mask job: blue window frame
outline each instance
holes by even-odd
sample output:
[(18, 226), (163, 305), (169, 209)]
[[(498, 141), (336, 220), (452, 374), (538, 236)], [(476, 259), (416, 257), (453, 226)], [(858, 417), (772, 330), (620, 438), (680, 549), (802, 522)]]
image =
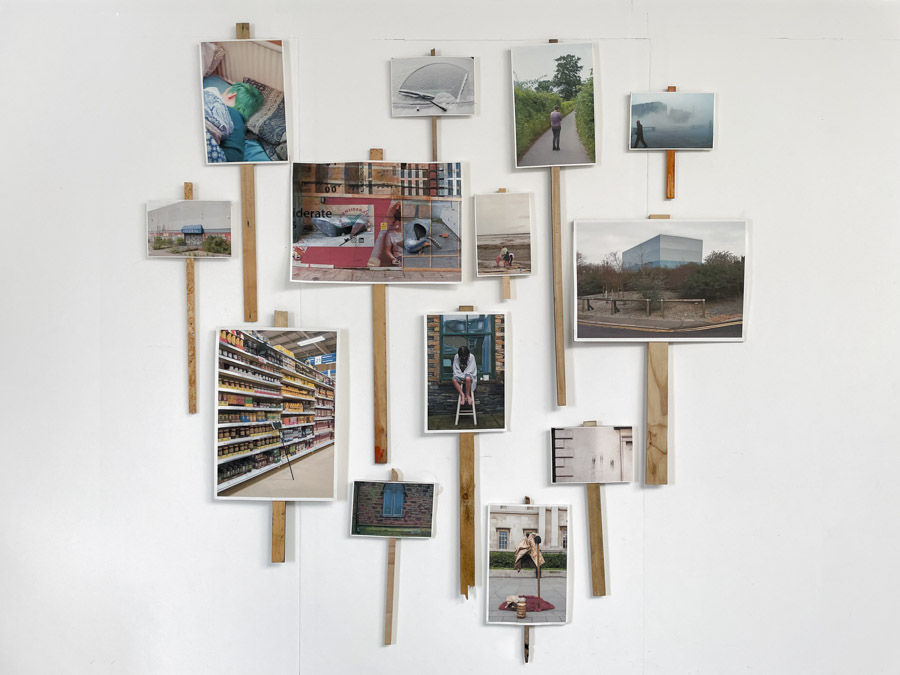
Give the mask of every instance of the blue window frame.
[(389, 483), (384, 485), (383, 496), (383, 517), (402, 517), (404, 494), (404, 486), (399, 483)]

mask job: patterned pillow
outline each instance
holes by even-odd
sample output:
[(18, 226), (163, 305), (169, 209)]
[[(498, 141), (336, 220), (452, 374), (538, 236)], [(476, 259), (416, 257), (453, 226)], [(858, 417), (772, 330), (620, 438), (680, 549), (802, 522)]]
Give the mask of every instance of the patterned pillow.
[(258, 82), (246, 76), (243, 81), (254, 86), (262, 93), (264, 101), (261, 107), (247, 122), (247, 129), (255, 134), (263, 141), (262, 146), (273, 160), (287, 160), (287, 154), (286, 140), (287, 140), (284, 96), (283, 92)]

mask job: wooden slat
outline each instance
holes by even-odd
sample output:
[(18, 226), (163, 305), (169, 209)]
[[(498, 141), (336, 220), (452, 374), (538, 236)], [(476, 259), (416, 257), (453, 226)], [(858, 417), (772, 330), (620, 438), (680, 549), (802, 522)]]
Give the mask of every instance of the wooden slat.
[(255, 166), (251, 164), (240, 165), (241, 186), (242, 242), (243, 270), (244, 319), (248, 322), (254, 322), (258, 320), (257, 297), (257, 261), (256, 238), (255, 189)]
[(285, 563), (286, 519), (286, 502), (282, 501), (276, 501), (272, 503), (272, 542), (271, 559), (272, 563)]
[[(185, 258), (187, 341), (188, 389), (189, 414), (197, 414), (197, 381), (196, 358), (196, 308), (195, 285), (195, 263), (194, 258)], [(186, 181), (183, 185), (184, 200), (193, 200), (193, 184)]]
[(475, 537), (475, 461), (474, 457), (475, 433), (461, 433), (459, 437), (459, 529), (460, 583), (460, 593), (468, 599), (469, 595), (469, 587), (475, 587), (475, 558), (476, 554)]
[(235, 23), (235, 33), (237, 39), (250, 39), (250, 23)]
[(669, 219), (671, 218), (670, 214), (651, 214), (647, 217), (650, 219)]
[[(530, 653), (530, 626), (524, 626), (524, 655), (525, 663), (529, 663)], [(527, 505), (531, 504), (531, 498), (525, 495), (524, 502)]]
[(474, 305), (459, 305), (458, 310), (460, 312), (473, 312), (474, 310)]
[(586, 485), (587, 493), (587, 502), (589, 525), (589, 535), (591, 566), (592, 594), (596, 597), (606, 595), (606, 588), (605, 565), (602, 517), (602, 485), (595, 483)]
[(196, 361), (196, 326), (195, 273), (195, 259), (188, 257), (185, 261), (187, 309), (187, 341), (189, 414), (197, 414), (197, 384)]
[[(675, 150), (668, 150), (667, 153), (666, 178), (666, 198), (670, 200), (675, 198)], [(669, 86), (667, 91), (672, 92), (676, 91), (676, 86)]]
[(507, 300), (511, 299), (511, 277), (507, 276), (502, 276), (502, 285), (503, 299)]
[[(274, 563), (281, 563), (285, 562), (286, 537), (286, 502), (282, 501), (277, 501), (272, 503), (272, 544), (271, 561)], [(288, 327), (288, 311), (275, 310), (274, 315), (274, 326), (284, 328)]]
[(664, 485), (668, 483), (668, 398), (669, 394), (668, 377), (668, 343), (652, 342), (648, 344), (647, 359), (647, 409), (646, 414), (647, 422), (645, 483), (649, 485)]
[[(388, 435), (387, 431), (388, 417), (387, 360), (386, 284), (373, 284), (372, 291), (373, 321), (372, 319), (373, 335), (374, 401), (374, 458), (376, 464), (383, 464), (388, 462)], [(373, 161), (384, 160), (384, 151), (380, 148), (370, 148), (369, 159)]]
[(563, 308), (562, 255), (561, 233), (560, 167), (551, 167), (551, 201), (552, 215), (553, 281), (554, 314), (556, 370), (557, 392), (557, 406), (566, 406), (566, 379), (564, 317)]
[(373, 284), (372, 289), (373, 321), (373, 352), (374, 374), (374, 455), (376, 464), (385, 464), (388, 460), (387, 416), (388, 412), (387, 367), (386, 311), (386, 286), (382, 284)]
[[(385, 603), (384, 636), (384, 646), (394, 644), (395, 610), (395, 601), (398, 588), (397, 577), (396, 553), (398, 542), (397, 538), (390, 537), (388, 541), (388, 551), (386, 580)], [(393, 468), (391, 474), (391, 481), (399, 481), (399, 473)]]

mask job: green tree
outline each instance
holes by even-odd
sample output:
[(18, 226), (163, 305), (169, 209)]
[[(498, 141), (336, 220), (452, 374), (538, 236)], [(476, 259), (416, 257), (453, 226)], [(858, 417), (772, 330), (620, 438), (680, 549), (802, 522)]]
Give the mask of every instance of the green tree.
[(742, 258), (727, 251), (712, 251), (704, 260), (703, 265), (694, 265), (691, 272), (681, 285), (680, 293), (683, 298), (692, 298), (712, 300), (726, 299), (738, 296), (743, 292), (744, 262)]
[(553, 93), (553, 86), (551, 80), (541, 80), (537, 82), (534, 91), (541, 93)]
[(581, 84), (581, 71), (580, 58), (572, 54), (567, 54), (559, 56), (555, 60), (556, 64), (556, 72), (552, 81), (553, 86), (559, 94), (563, 100), (571, 100), (575, 97)]

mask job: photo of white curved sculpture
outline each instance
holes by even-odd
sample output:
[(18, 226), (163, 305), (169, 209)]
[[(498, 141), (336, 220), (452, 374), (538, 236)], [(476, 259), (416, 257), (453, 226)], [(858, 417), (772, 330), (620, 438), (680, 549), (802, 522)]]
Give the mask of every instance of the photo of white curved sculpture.
[(471, 115), (475, 113), (475, 62), (473, 57), (450, 57), (433, 56), (429, 57), (401, 58), (391, 59), (391, 97), (393, 117)]

